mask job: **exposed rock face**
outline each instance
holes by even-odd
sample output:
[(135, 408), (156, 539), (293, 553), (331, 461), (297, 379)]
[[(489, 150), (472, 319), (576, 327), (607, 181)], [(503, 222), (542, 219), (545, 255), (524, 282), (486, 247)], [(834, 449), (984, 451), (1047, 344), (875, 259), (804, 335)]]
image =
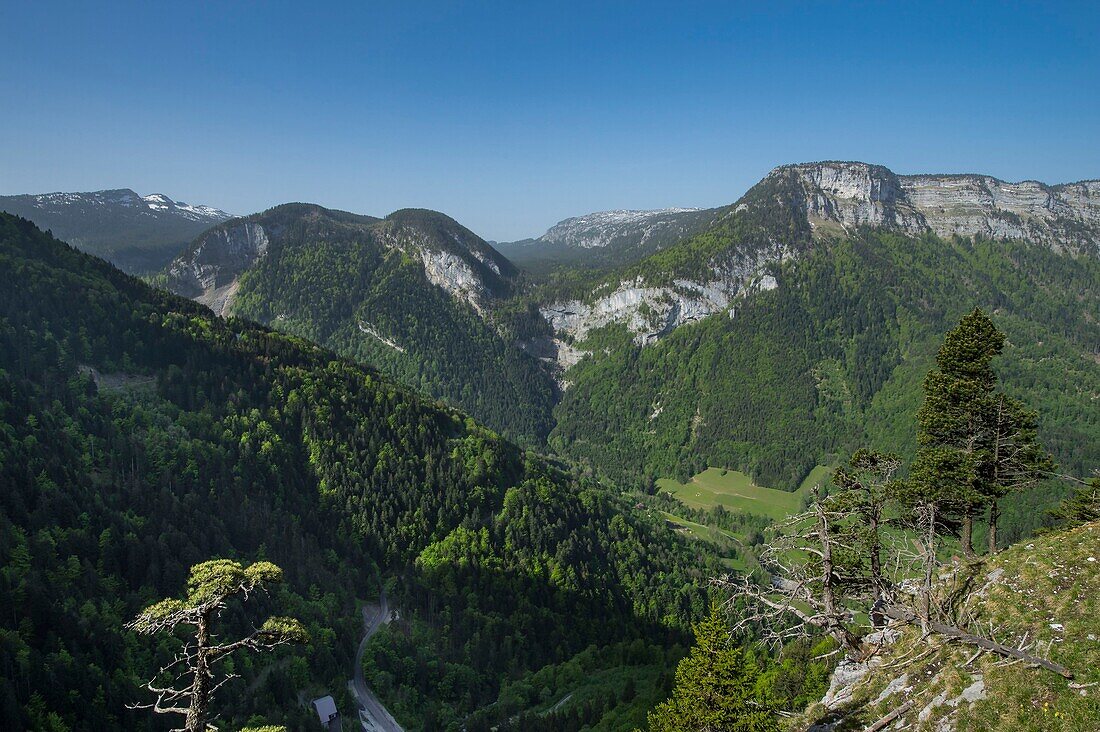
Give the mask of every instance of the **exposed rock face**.
[(209, 305), (222, 316), (231, 313), (232, 302), (239, 276), (267, 253), (270, 242), (268, 232), (261, 224), (248, 221), (240, 222), (210, 231), (198, 240), (189, 251), (171, 263), (168, 270), (169, 288), (176, 292)]
[(656, 210), (619, 210), (599, 212), (566, 219), (551, 227), (545, 234), (533, 241), (585, 249), (607, 246), (616, 240), (626, 237), (636, 238), (641, 243), (669, 231), (677, 231), (701, 209), (689, 208), (669, 208)]
[(772, 175), (793, 172), (800, 180), (804, 194), (803, 207), (812, 225), (822, 221), (834, 221), (846, 227), (865, 225), (897, 228), (909, 233), (919, 233), (926, 228), (920, 214), (905, 197), (897, 177), (886, 168), (859, 163), (849, 164), (822, 163), (784, 167), (773, 171)]
[(1100, 248), (1100, 180), (1051, 186), (1032, 181), (1011, 183), (983, 175), (896, 175), (884, 167), (854, 162), (826, 162), (778, 167), (770, 176), (795, 174), (803, 190), (802, 206), (812, 225), (819, 228), (831, 222), (844, 228), (865, 225), (894, 229), (913, 235), (931, 231), (941, 236), (983, 236), (998, 239), (1021, 239), (1040, 243), (1059, 251), (1095, 256)]
[(284, 247), (308, 247), (313, 242), (340, 242), (348, 246), (371, 246), (394, 250), (422, 263), (427, 281), (445, 290), (457, 300), (472, 305), (478, 313), (484, 313), (489, 298), (509, 291), (515, 271), (513, 265), (477, 236), (448, 217), (432, 211), (401, 210), (383, 219), (330, 210), (311, 204), (286, 204), (262, 213), (231, 221), (206, 232), (169, 265), (167, 272), (169, 289), (209, 306), (221, 315), (230, 315), (241, 275), (266, 256), (278, 257)]
[(462, 258), (450, 252), (424, 249), (419, 252), (426, 275), (430, 282), (448, 291), (454, 296), (471, 304), (479, 313), (483, 311), (483, 303), (486, 293), (486, 287), (470, 265)]
[(1034, 181), (1008, 183), (986, 176), (906, 176), (901, 179), (906, 195), (922, 213), (928, 227), (940, 236), (962, 235), (966, 236), (979, 235), (1000, 239), (1022, 239), (1040, 242), (1057, 250), (1095, 255), (1100, 241), (1100, 181), (1088, 181), (1051, 187)]
[[(622, 323), (634, 334), (636, 344), (648, 345), (681, 326), (722, 312), (734, 318), (736, 299), (755, 292), (773, 289), (779, 284), (769, 270), (770, 266), (789, 257), (792, 252), (781, 245), (734, 258), (732, 262), (712, 269), (712, 277), (702, 281), (680, 278), (668, 285), (650, 286), (642, 278), (620, 282), (613, 290), (607, 286), (594, 292), (590, 299), (547, 304), (539, 310), (556, 333), (569, 335), (574, 341), (583, 342), (591, 331), (615, 323)], [(559, 363), (564, 368), (568, 368), (584, 354), (582, 350), (570, 349), (571, 363)]]
[[(769, 212), (788, 211), (818, 238), (869, 226), (914, 235), (927, 233), (1027, 240), (1070, 254), (1096, 256), (1100, 250), (1100, 180), (1053, 186), (1033, 182), (1011, 183), (980, 175), (926, 175), (898, 176), (885, 167), (856, 162), (824, 162), (781, 166), (731, 208), (705, 211), (608, 212), (564, 220), (535, 242), (592, 248), (607, 247), (620, 230), (652, 225), (656, 231), (687, 216), (709, 215), (708, 221), (720, 227), (728, 217), (745, 216), (770, 223)], [(745, 242), (728, 232), (742, 229), (714, 229), (717, 237), (729, 237), (728, 250), (702, 264), (707, 274), (656, 286), (639, 277), (601, 286), (583, 299), (545, 304), (539, 311), (557, 334), (569, 336), (581, 350), (589, 332), (615, 322), (625, 324), (642, 346), (654, 342), (679, 326), (722, 312), (735, 316), (735, 300), (754, 291), (778, 286), (770, 268), (776, 263), (799, 255), (811, 237), (796, 241), (798, 234), (768, 234)], [(572, 348), (568, 355), (574, 363), (580, 351)], [(776, 231), (797, 230), (778, 225)], [(559, 360), (565, 370), (572, 364)]]

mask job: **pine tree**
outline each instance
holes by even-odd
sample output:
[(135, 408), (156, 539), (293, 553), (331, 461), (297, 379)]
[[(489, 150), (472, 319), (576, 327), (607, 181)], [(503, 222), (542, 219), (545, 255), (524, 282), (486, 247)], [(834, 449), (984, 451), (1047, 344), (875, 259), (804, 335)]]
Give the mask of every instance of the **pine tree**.
[(996, 379), (990, 361), (1003, 351), (1005, 337), (980, 309), (975, 309), (948, 333), (936, 357), (936, 368), (929, 372), (924, 383), (925, 400), (918, 413), (918, 456), (912, 470), (916, 488), (924, 505), (934, 505), (940, 514), (947, 510), (961, 519), (961, 541), (964, 554), (972, 555), (972, 526), (975, 513), (986, 501), (982, 491), (983, 453), (989, 441), (987, 431)]
[(924, 384), (925, 400), (918, 414), (918, 457), (911, 470), (917, 501), (926, 511), (934, 506), (939, 521), (949, 514), (959, 519), (962, 550), (968, 556), (973, 556), (972, 535), (974, 517), (984, 506), (989, 508), (989, 553), (996, 551), (1000, 499), (1009, 492), (1029, 487), (1054, 466), (1048, 454), (1040, 447), (1037, 437), (1038, 417), (1021, 403), (997, 391), (997, 378), (991, 360), (1003, 351), (1006, 336), (977, 308), (948, 333), (936, 357), (936, 368), (929, 372)]
[(747, 658), (743, 650), (731, 644), (729, 624), (716, 604), (708, 617), (695, 627), (696, 643), (689, 655), (679, 663), (676, 673), (676, 682), (671, 698), (658, 706), (649, 716), (650, 732), (770, 732), (778, 729), (776, 710), (763, 698), (758, 696), (755, 689), (759, 672), (754, 662)]
[[(229, 658), (230, 654), (239, 649), (269, 650), (285, 643), (308, 642), (308, 633), (297, 619), (285, 617), (271, 617), (258, 629), (238, 640), (224, 643), (217, 642), (213, 624), (225, 609), (229, 600), (239, 596), (246, 599), (253, 591), (263, 591), (282, 580), (282, 569), (269, 562), (259, 562), (243, 568), (238, 562), (223, 559), (204, 562), (191, 568), (185, 600), (167, 598), (147, 607), (127, 627), (143, 635), (152, 635), (164, 631), (173, 632), (180, 626), (194, 627), (193, 637), (171, 663), (161, 669), (146, 687), (158, 697), (154, 703), (135, 706), (150, 709), (159, 714), (172, 714), (184, 717), (185, 732), (205, 732), (208, 727), (209, 705), (216, 690), (234, 676), (230, 674), (215, 681), (215, 665)], [(187, 679), (181, 689), (173, 685)]]
[(1074, 526), (1094, 521), (1100, 520), (1100, 478), (1094, 478), (1088, 482), (1079, 486), (1055, 509), (1050, 512), (1061, 526)]

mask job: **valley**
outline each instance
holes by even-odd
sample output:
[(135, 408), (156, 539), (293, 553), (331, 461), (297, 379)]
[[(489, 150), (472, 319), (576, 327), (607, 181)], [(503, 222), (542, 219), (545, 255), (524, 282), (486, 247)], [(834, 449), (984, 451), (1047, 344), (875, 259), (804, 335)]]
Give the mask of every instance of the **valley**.
[[(680, 686), (670, 670), (690, 659), (691, 631), (721, 594), (712, 585), (721, 577), (769, 578), (772, 551), (795, 536), (775, 529), (837, 491), (833, 474), (861, 445), (918, 458), (914, 418), (946, 332), (978, 306), (1007, 339), (993, 367), (1007, 394), (1041, 413), (1036, 433), (1058, 466), (999, 500), (999, 544), (1011, 545), (1054, 523), (1048, 514), (1070, 491), (1059, 475), (1086, 475), (1100, 460), (1100, 286), (1096, 184), (1007, 184), (985, 176), (902, 176), (860, 162), (781, 166), (729, 207), (584, 216), (562, 222), (543, 238), (504, 246), (522, 266), (443, 213), (409, 209), (378, 217), (295, 203), (214, 224), (142, 282), (77, 252), (16, 217), (4, 217), (2, 264), (22, 283), (2, 303), (5, 452), (4, 552), (24, 558), (6, 580), (26, 607), (45, 607), (34, 578), (54, 576), (71, 603), (39, 612), (37, 627), (92, 627), (102, 640), (82, 646), (82, 665), (149, 665), (152, 656), (119, 635), (121, 613), (178, 582), (185, 565), (211, 554), (270, 557), (286, 569), (290, 587), (278, 595), (322, 644), (239, 669), (248, 699), (229, 708), (235, 724), (263, 716), (307, 724), (294, 696), (327, 694), (378, 729), (657, 729), (652, 711)], [(795, 714), (825, 693), (832, 669), (828, 633), (757, 651), (768, 699)], [(135, 694), (132, 679), (99, 673), (83, 679), (104, 701), (82, 710), (58, 696), (41, 697), (55, 715), (150, 730), (106, 700)], [(68, 667), (31, 633), (5, 661), (64, 675)], [(360, 608), (380, 575), (390, 589), (376, 608)], [(918, 540), (909, 526), (883, 530), (891, 546)], [(952, 533), (934, 551), (945, 563), (962, 548)], [(22, 692), (9, 689), (8, 719), (24, 718)], [(97, 608), (95, 598), (128, 587), (123, 605)], [(66, 559), (99, 542), (80, 572)], [(979, 516), (971, 540), (985, 543), (990, 528)], [(64, 632), (60, 642), (75, 650), (82, 640)], [(125, 642), (129, 661), (111, 655)], [(342, 728), (359, 728), (346, 711)]]

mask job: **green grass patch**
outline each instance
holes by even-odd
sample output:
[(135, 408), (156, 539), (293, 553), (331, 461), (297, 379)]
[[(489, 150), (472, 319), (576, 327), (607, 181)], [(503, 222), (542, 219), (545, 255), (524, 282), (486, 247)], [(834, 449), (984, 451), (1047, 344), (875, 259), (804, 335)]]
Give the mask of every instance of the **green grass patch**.
[(756, 485), (750, 476), (739, 471), (716, 468), (709, 468), (685, 483), (670, 479), (658, 479), (657, 484), (660, 489), (670, 493), (687, 506), (704, 509), (721, 505), (728, 509), (763, 515), (778, 521), (798, 512), (802, 506), (803, 496), (817, 483), (826, 480), (831, 469), (824, 466), (817, 466), (809, 474), (797, 491), (791, 492)]

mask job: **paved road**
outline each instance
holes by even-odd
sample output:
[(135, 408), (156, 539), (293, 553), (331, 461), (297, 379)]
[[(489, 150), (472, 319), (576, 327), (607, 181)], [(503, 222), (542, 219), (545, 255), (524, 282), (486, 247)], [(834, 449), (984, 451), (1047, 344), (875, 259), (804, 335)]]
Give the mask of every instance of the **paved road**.
[(404, 732), (401, 727), (366, 685), (362, 668), (362, 659), (369, 639), (384, 625), (389, 622), (390, 614), (387, 598), (383, 587), (378, 606), (363, 606), (361, 610), (364, 623), (364, 633), (355, 658), (354, 678), (349, 681), (349, 688), (358, 701), (359, 707), (359, 718), (364, 732)]

